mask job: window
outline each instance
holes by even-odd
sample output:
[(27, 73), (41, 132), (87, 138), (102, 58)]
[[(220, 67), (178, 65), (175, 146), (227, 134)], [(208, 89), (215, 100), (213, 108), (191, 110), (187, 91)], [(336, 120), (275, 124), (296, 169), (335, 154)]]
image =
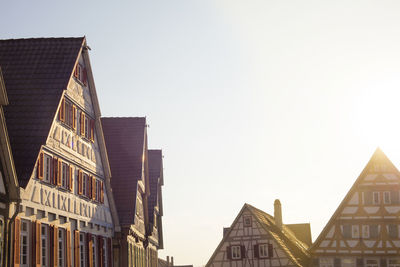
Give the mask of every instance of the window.
[(365, 267), (379, 267), (379, 264), (377, 259), (366, 259), (365, 262), (365, 264), (366, 262)]
[(370, 236), (369, 225), (362, 225), (362, 238), (369, 238)]
[(62, 163), (62, 187), (67, 188), (68, 184), (69, 176), (69, 167), (66, 163)]
[(87, 194), (87, 184), (88, 176), (87, 174), (83, 174), (82, 177), (83, 177), (82, 180), (82, 193), (85, 197)]
[(343, 226), (343, 237), (347, 238), (351, 238), (352, 237), (351, 226), (352, 225), (346, 224), (344, 225)]
[(359, 236), (359, 225), (352, 225), (352, 238), (359, 238), (360, 234)]
[(24, 221), (21, 221), (21, 229), (20, 233), (21, 237), (20, 242), (20, 266), (22, 267), (29, 266), (29, 252), (28, 248), (29, 240), (29, 229), (28, 225), (29, 223), (30, 222), (22, 220)]
[(399, 191), (390, 191), (391, 199), (391, 204), (399, 204)]
[(40, 266), (49, 266), (48, 257), (47, 251), (49, 250), (48, 245), (48, 226), (46, 225), (41, 225), (41, 263), (42, 265)]
[(241, 246), (239, 245), (235, 246), (231, 246), (231, 258), (234, 259), (239, 259), (243, 258), (241, 256)]
[(400, 259), (388, 259), (388, 267), (400, 267)]
[(367, 205), (372, 205), (373, 201), (372, 203), (372, 192), (370, 191), (365, 191), (367, 192), (363, 192), (364, 200), (364, 204)]
[(378, 238), (379, 234), (379, 226), (377, 225), (369, 225), (369, 232), (370, 238)]
[(84, 233), (80, 233), (79, 236), (79, 244), (80, 250), (79, 248), (80, 258), (80, 265), (81, 267), (85, 267), (86, 266), (85, 249), (85, 242), (84, 244), (85, 239), (85, 235)]
[(380, 192), (373, 192), (373, 204), (377, 205), (380, 204)]
[(355, 258), (343, 258), (341, 261), (341, 266), (344, 267), (356, 267), (356, 262)]
[(75, 78), (82, 84), (86, 86), (87, 86), (87, 71), (85, 67), (82, 64), (78, 63), (75, 68), (74, 75)]
[(387, 191), (383, 192), (384, 205), (385, 204), (391, 204), (391, 196), (390, 191)]
[(63, 229), (59, 229), (58, 232), (58, 266), (60, 267), (64, 266), (64, 231)]
[(397, 239), (398, 237), (398, 225), (394, 224), (389, 224), (388, 227), (388, 233), (390, 238), (392, 238)]
[(319, 261), (319, 266), (322, 267), (334, 267), (334, 263), (333, 258), (320, 258)]
[(268, 244), (260, 244), (259, 247), (259, 257), (262, 258), (269, 257), (268, 250)]
[(53, 169), (52, 158), (51, 156), (45, 153), (44, 154), (43, 166), (44, 172), (44, 178), (43, 176), (44, 181), (49, 182), (51, 182), (51, 178)]
[(93, 266), (97, 266), (97, 260), (96, 262), (97, 256), (96, 254), (97, 250), (97, 245), (95, 236), (92, 236), (92, 242), (93, 246), (92, 244), (93, 254), (92, 252), (93, 258)]
[(247, 227), (251, 227), (252, 220), (251, 216), (244, 216), (244, 226)]
[(103, 241), (103, 266), (105, 267), (109, 266), (106, 264), (108, 264), (107, 259), (107, 238), (104, 238)]

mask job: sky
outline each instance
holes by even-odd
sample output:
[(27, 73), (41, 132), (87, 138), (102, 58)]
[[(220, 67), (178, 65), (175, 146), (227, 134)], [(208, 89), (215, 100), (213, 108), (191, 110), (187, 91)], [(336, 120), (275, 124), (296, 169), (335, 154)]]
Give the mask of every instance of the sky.
[(282, 202), (283, 223), (310, 223), (314, 241), (318, 236), (376, 149), (380, 147), (396, 166), (400, 168), (400, 15), (400, 1), (343, 1), (197, 0), (187, 0), (109, 1), (78, 1), (19, 0), (3, 2), (0, 20), (0, 38), (86, 36), (99, 100), (103, 116), (147, 116), (149, 148), (162, 148), (164, 154), (163, 221), (164, 249), (159, 252), (160, 257), (173, 256), (176, 264), (205, 265), (222, 238), (222, 229), (231, 224), (243, 205), (248, 203), (273, 215), (273, 202), (277, 197)]

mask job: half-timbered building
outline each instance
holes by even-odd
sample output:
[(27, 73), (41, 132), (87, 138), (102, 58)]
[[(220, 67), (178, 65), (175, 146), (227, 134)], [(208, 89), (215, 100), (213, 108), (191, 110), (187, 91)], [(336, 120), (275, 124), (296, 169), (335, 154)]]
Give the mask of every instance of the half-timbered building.
[(397, 169), (381, 150), (377, 149), (370, 160), (345, 197), (313, 245), (311, 251), (313, 255), (313, 265), (321, 267), (400, 267), (400, 261), (400, 218), (400, 174)]
[(146, 118), (102, 118), (103, 128), (112, 175), (111, 181), (119, 218), (121, 229), (121, 233), (115, 237), (114, 256), (116, 266), (129, 267), (135, 266), (140, 267), (145, 267), (148, 263), (148, 251), (149, 219), (148, 198), (150, 194), (149, 177), (149, 159), (147, 143), (147, 133)]
[(8, 266), (10, 257), (10, 248), (12, 245), (12, 239), (11, 232), (12, 221), (14, 220), (17, 213), (17, 208), (19, 201), (19, 196), (18, 183), (15, 169), (5, 120), (3, 107), (9, 104), (3, 78), (0, 67), (0, 266)]
[(310, 224), (297, 224), (291, 227), (282, 223), (282, 214), (280, 201), (276, 200), (274, 204), (274, 217), (248, 204), (245, 204), (232, 224), (230, 228), (224, 228), (222, 240), (206, 265), (206, 267), (241, 267), (300, 266), (304, 267), (308, 266), (310, 257), (308, 250), (311, 241)]
[(21, 200), (13, 229), (13, 266), (88, 266), (112, 266), (111, 240), (114, 232), (119, 226), (110, 187), (110, 171), (101, 126), (99, 106), (88, 54), (89, 48), (84, 37), (79, 38), (41, 38), (0, 40), (0, 60), (10, 104), (5, 109), (5, 117), (20, 190)]

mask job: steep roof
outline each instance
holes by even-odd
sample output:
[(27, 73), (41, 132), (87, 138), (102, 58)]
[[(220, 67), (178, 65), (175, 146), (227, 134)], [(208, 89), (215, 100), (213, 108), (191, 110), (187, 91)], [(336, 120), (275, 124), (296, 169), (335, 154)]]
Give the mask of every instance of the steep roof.
[(235, 219), (228, 231), (224, 236), (222, 240), (206, 265), (208, 266), (216, 254), (219, 249), (223, 244), (228, 237), (234, 226), (237, 222), (245, 210), (249, 210), (257, 221), (263, 228), (267, 232), (271, 235), (271, 236), (278, 244), (292, 262), (298, 266), (307, 267), (309, 262), (310, 255), (308, 250), (309, 246), (297, 238), (287, 225), (283, 225), (281, 230), (275, 223), (274, 217), (265, 212), (254, 207), (249, 204), (245, 203), (241, 210)]
[(6, 121), (9, 134), (10, 142), (20, 186), (25, 186), (30, 178), (41, 145), (45, 144), (53, 120), (55, 116), (62, 93), (67, 86), (82, 47), (86, 41), (84, 37), (77, 38), (42, 38), (20, 39), (0, 40), (0, 65), (2, 69), (9, 101), (9, 105), (4, 108)]
[(154, 210), (157, 205), (157, 201), (162, 197), (158, 195), (161, 189), (162, 167), (162, 150), (148, 150), (149, 168), (149, 173), (150, 195), (148, 199), (149, 222), (154, 224)]
[(294, 234), (297, 238), (308, 246), (311, 246), (312, 244), (311, 231), (310, 223), (302, 223), (300, 224), (285, 224), (285, 226), (289, 228)]
[(387, 166), (385, 172), (392, 172), (398, 174), (400, 177), (400, 172), (383, 152), (380, 148), (377, 148), (369, 161), (359, 176), (354, 183), (351, 188), (334, 213), (326, 225), (323, 229), (318, 237), (310, 249), (313, 250), (319, 246), (321, 242), (324, 238), (335, 221), (339, 216), (344, 207), (365, 177), (371, 172), (375, 173), (374, 166), (376, 164), (383, 165)]
[(134, 223), (134, 217), (136, 210), (136, 204), (137, 182), (142, 178), (143, 155), (146, 139), (146, 118), (142, 117), (108, 118), (101, 118), (104, 135), (111, 172), (111, 184), (121, 226), (122, 225), (129, 225)]

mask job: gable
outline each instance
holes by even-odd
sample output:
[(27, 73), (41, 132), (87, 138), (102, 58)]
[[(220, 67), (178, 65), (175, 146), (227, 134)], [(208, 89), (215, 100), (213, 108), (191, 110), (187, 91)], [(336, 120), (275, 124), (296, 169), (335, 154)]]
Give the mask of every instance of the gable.
[(22, 39), (0, 40), (0, 60), (9, 101), (9, 105), (4, 108), (5, 115), (14, 162), (20, 186), (25, 187), (31, 175), (41, 145), (45, 143), (63, 90), (67, 87), (77, 56), (84, 42), (84, 37), (79, 38), (44, 38)]
[(392, 221), (400, 216), (400, 173), (381, 150), (377, 149), (366, 166), (349, 191), (317, 239), (312, 248), (312, 251), (317, 254), (330, 254), (340, 252), (346, 254), (358, 255), (364, 253), (380, 253), (389, 254), (397, 253), (397, 250), (400, 246), (395, 240), (399, 238), (398, 229), (396, 238), (391, 238), (389, 233), (391, 225), (398, 226)]

